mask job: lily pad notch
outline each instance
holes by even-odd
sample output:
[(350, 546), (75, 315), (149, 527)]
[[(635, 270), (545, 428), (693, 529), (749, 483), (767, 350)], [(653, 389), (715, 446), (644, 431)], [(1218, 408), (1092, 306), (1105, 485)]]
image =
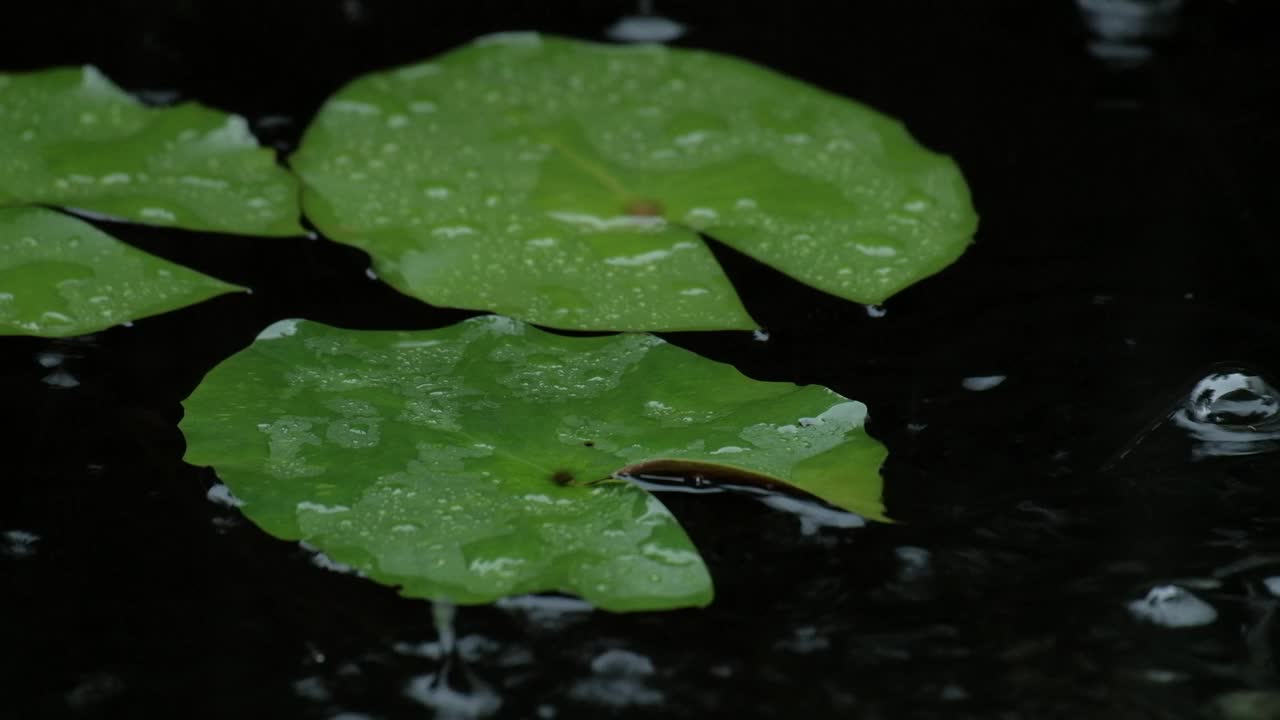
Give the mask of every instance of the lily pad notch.
[(64, 215), (45, 206), (55, 206), (80, 215), (194, 230), (269, 236), (302, 234), (297, 181), (277, 160), (273, 149), (259, 147), (244, 118), (190, 103), (164, 108), (148, 108), (91, 66), (0, 75), (0, 333), (60, 337), (83, 334), (182, 307), (240, 288), (139, 251), (80, 219)]
[(610, 46), (524, 32), (487, 36), (427, 62), (363, 76), (331, 96), (310, 125), (290, 163), (302, 180), (304, 212), (327, 237), (369, 251), (379, 276), (401, 291), (432, 304), (491, 311), (549, 327), (584, 330), (704, 330), (756, 328), (699, 232), (812, 286), (855, 302), (876, 303), (953, 262), (970, 243), (977, 221), (964, 179), (953, 162), (918, 145), (899, 123), (864, 106), (735, 57), (659, 46)]

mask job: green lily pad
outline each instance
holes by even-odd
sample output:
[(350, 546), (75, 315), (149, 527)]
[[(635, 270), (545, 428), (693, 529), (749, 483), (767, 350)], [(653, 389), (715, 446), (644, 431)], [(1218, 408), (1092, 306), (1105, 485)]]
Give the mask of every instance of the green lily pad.
[(650, 46), (606, 46), (532, 34), (509, 34), (484, 38), (425, 63), (363, 76), (326, 102), (290, 162), (302, 179), (304, 212), (328, 237), (369, 251), (379, 274), (399, 290), (433, 304), (495, 311), (550, 327), (596, 330), (750, 329), (755, 325), (698, 233), (704, 233), (817, 288), (858, 302), (876, 303), (954, 261), (969, 244), (977, 222), (963, 177), (951, 160), (920, 147), (899, 123), (864, 106), (742, 60), (705, 52)]
[(191, 305), (218, 295), (243, 289), (137, 250), (78, 219), (43, 208), (0, 208), (0, 335), (30, 335), (50, 337), (66, 337), (98, 331), (125, 322)]
[(734, 476), (740, 482), (789, 487), (869, 517), (882, 518), (880, 466), (886, 450), (862, 431), (865, 407), (822, 387), (751, 381), (729, 366), (705, 359), (649, 335), (572, 338), (550, 334), (509, 318), (485, 316), (431, 332), (351, 331), (293, 319), (270, 326), (250, 347), (213, 369), (184, 404), (188, 463), (213, 466), (254, 522), (276, 537), (306, 542), (373, 579), (397, 587), (408, 596), (475, 604), (522, 592), (557, 591), (576, 594), (605, 609), (630, 611), (707, 604), (713, 595), (707, 569), (678, 523), (653, 495), (615, 476), (691, 469)]
[(274, 150), (259, 147), (244, 119), (191, 103), (160, 109), (147, 108), (112, 83), (95, 68), (88, 66), (18, 74), (0, 74), (0, 205), (41, 204), (62, 206), (141, 223), (241, 234), (277, 236), (301, 234), (296, 180), (276, 163)]

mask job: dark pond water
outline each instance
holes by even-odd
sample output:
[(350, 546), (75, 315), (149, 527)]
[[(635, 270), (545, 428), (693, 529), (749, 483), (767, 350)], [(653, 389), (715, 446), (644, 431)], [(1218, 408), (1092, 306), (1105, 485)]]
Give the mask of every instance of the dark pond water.
[[(1280, 220), (1277, 6), (1267, 0), (1080, 2), (879, 2), (841, 11), (809, 3), (660, 3), (657, 9), (688, 27), (677, 43), (739, 54), (868, 102), (904, 120), (922, 142), (958, 158), (984, 220), (975, 247), (954, 267), (872, 310), (824, 296), (724, 248), (716, 249), (769, 338), (740, 333), (669, 335), (670, 340), (764, 379), (826, 384), (871, 406), (871, 429), (892, 451), (884, 472), (893, 526), (806, 528), (797, 517), (738, 494), (663, 494), (708, 558), (719, 596), (708, 610), (612, 616), (561, 600), (526, 600), (456, 611), (449, 654), (435, 628), (450, 612), (312, 564), (306, 550), (269, 538), (209, 496), (213, 474), (181, 463), (180, 403), (208, 369), (281, 317), (305, 317), (350, 327), (429, 328), (464, 317), (408, 300), (366, 276), (367, 257), (320, 239), (259, 240), (112, 225), (117, 236), (255, 291), (75, 340), (0, 339), (0, 394), (10, 423), (0, 442), (0, 718), (190, 718), (629, 717), (1082, 718), (1280, 717), (1276, 613), (1280, 603), (1280, 469), (1271, 393), (1280, 369)], [(324, 96), (357, 73), (427, 57), (484, 32), (525, 27), (595, 39), (636, 6), (624, 2), (426, 3), (129, 2), (43, 2), (3, 8), (0, 69), (92, 62), (128, 88), (158, 97), (190, 96), (249, 116), (263, 139), (287, 150)]]

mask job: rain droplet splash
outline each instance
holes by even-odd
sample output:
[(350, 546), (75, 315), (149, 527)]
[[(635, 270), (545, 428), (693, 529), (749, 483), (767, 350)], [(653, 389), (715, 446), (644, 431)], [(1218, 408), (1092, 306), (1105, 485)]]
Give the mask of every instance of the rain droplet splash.
[(502, 700), (491, 687), (475, 676), (465, 664), (459, 649), (454, 623), (456, 607), (447, 601), (437, 601), (432, 603), (433, 619), (438, 638), (437, 645), (443, 663), (438, 673), (430, 673), (413, 677), (404, 689), (406, 696), (436, 711), (436, 718), (451, 720), (467, 720), (492, 716), (502, 706)]
[(1280, 449), (1280, 393), (1261, 376), (1242, 368), (1220, 370), (1206, 376), (1197, 382), (1181, 406), (1174, 410), (1172, 416), (1174, 423), (1185, 430), (1196, 441), (1192, 450), (1193, 458), (1260, 454)]

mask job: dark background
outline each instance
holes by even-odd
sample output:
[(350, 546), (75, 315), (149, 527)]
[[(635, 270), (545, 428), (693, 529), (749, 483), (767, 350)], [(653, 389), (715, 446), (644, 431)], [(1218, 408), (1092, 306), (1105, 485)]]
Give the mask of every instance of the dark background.
[[(463, 608), (456, 619), (464, 650), (443, 676), (460, 692), (501, 696), (500, 717), (1201, 717), (1232, 691), (1276, 691), (1274, 608), (1259, 580), (1280, 573), (1280, 455), (1190, 460), (1188, 439), (1165, 420), (1172, 405), (1217, 362), (1239, 363), (1264, 376), (1279, 370), (1280, 44), (1275, 40), (1280, 6), (1265, 0), (1173, 3), (1168, 30), (1129, 42), (1150, 57), (1129, 63), (1105, 60), (1081, 6), (1066, 1), (832, 3), (659, 2), (656, 10), (690, 27), (676, 44), (734, 53), (860, 100), (903, 120), (921, 143), (957, 158), (983, 220), (975, 244), (956, 265), (889, 300), (883, 317), (805, 287), (721, 246), (715, 249), (769, 340), (742, 333), (668, 334), (668, 339), (762, 379), (824, 384), (871, 406), (871, 429), (892, 451), (884, 472), (893, 525), (801, 535), (796, 519), (742, 497), (663, 495), (702, 549), (718, 585), (710, 609), (630, 615), (576, 612), (553, 619), (506, 608)], [(181, 463), (180, 403), (206, 371), (280, 317), (304, 317), (356, 328), (433, 328), (467, 315), (423, 306), (366, 277), (364, 253), (320, 239), (253, 239), (102, 223), (118, 238), (254, 290), (79, 339), (0, 338), (0, 399), (10, 422), (0, 438), (0, 530), (35, 533), (30, 545), (0, 538), (0, 718), (287, 717), (432, 717), (405, 689), (442, 665), (404, 649), (436, 638), (429, 605), (359, 579), (314, 568), (304, 550), (272, 539), (206, 496), (213, 474)], [(603, 41), (605, 26), (637, 9), (631, 2), (375, 2), (371, 0), (13, 3), (0, 7), (0, 72), (88, 62), (148, 100), (194, 99), (247, 116), (261, 139), (287, 152), (325, 96), (356, 74), (429, 57), (489, 31), (527, 28)], [(1135, 622), (1125, 604), (1174, 579), (1200, 586), (1220, 618), (1209, 627), (1175, 630)], [(618, 648), (650, 659), (652, 674), (592, 661)], [(1007, 375), (997, 388), (973, 393), (960, 383), (970, 375)], [(45, 380), (59, 371), (79, 383), (67, 389)]]

